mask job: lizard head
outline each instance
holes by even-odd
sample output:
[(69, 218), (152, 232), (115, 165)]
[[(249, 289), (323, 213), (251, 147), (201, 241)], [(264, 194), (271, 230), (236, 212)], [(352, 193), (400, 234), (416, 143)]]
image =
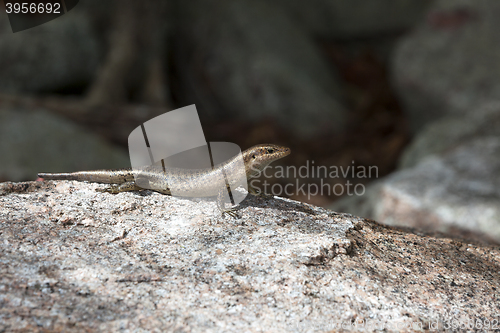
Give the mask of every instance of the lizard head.
[(282, 146), (271, 144), (260, 144), (262, 145), (257, 145), (246, 150), (242, 153), (246, 171), (247, 178), (251, 178), (256, 176), (266, 167), (271, 163), (290, 154), (291, 152), (290, 148)]

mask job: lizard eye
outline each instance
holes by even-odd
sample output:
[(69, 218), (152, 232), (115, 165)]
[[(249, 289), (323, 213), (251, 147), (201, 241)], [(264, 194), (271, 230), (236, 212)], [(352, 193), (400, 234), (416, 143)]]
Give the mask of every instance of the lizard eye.
[(274, 149), (270, 148), (268, 148), (267, 151), (268, 154), (270, 154), (274, 153)]
[(256, 155), (254, 153), (252, 156), (252, 159), (256, 159)]

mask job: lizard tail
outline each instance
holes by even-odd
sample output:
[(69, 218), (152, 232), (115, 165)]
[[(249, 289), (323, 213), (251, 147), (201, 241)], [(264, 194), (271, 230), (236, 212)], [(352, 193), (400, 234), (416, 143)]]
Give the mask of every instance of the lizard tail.
[(124, 170), (107, 170), (85, 171), (69, 173), (39, 173), (38, 177), (44, 180), (68, 180), (85, 181), (103, 183), (114, 184), (118, 184), (134, 180), (133, 173), (129, 170), (122, 169)]
[(71, 173), (38, 173), (38, 177), (41, 178), (43, 178), (45, 180), (76, 180), (77, 176), (75, 174)]

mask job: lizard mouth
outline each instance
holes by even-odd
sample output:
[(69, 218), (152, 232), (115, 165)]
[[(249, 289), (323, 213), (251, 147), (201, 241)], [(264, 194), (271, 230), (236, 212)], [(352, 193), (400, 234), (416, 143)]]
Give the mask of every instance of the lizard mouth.
[(287, 147), (282, 146), (278, 146), (277, 149), (276, 153), (275, 151), (275, 156), (279, 158), (282, 158), (291, 154), (291, 149)]

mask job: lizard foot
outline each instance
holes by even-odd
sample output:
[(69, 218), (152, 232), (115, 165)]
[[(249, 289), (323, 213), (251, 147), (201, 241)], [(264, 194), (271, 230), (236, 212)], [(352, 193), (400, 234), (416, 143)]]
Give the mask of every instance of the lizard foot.
[(228, 214), (230, 216), (234, 218), (241, 218), (241, 216), (240, 215), (236, 213), (236, 208), (228, 208), (230, 209), (226, 209), (222, 211), (222, 215)]

